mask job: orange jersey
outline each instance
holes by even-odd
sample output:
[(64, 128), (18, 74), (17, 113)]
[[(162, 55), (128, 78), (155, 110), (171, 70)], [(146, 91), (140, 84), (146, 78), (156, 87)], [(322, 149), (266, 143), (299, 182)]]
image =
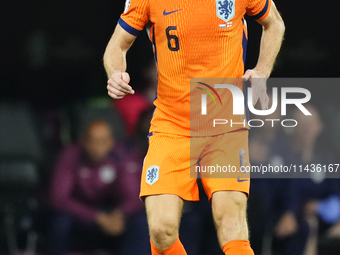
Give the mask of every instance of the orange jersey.
[[(146, 26), (153, 47), (158, 69), (158, 85), (154, 104), (156, 107), (151, 124), (150, 132), (159, 132), (183, 135), (190, 135), (190, 78), (219, 78), (226, 77), (239, 78), (243, 75), (247, 41), (247, 30), (244, 15), (248, 14), (258, 20), (264, 19), (269, 14), (271, 0), (144, 0), (127, 0), (125, 10), (119, 21), (120, 26), (131, 34), (136, 35)], [(230, 101), (224, 108), (232, 114), (232, 104)], [(215, 134), (222, 133), (216, 130)], [(230, 129), (239, 129), (235, 127)]]

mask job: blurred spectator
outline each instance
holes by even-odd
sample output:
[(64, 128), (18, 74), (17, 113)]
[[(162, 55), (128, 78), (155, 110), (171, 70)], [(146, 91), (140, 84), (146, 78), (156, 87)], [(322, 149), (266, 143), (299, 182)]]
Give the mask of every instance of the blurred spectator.
[(62, 152), (56, 167), (52, 181), (50, 193), (51, 206), (55, 210), (51, 220), (49, 247), (49, 254), (66, 254), (68, 250), (72, 235), (76, 230), (78, 239), (84, 238), (84, 243), (90, 243), (99, 244), (99, 246), (112, 246), (111, 249), (118, 249), (120, 241), (119, 236), (121, 236), (126, 226), (126, 216), (130, 215), (136, 208), (134, 201), (130, 200), (131, 194), (129, 188), (130, 180), (121, 165), (112, 133), (107, 123), (99, 120), (93, 122), (88, 126), (79, 143), (69, 146)]
[[(333, 223), (339, 222), (340, 212), (339, 179), (327, 179), (325, 172), (318, 172), (304, 171), (303, 176), (300, 172), (287, 177), (292, 179), (252, 179), (252, 191), (249, 201), (249, 222), (252, 234), (253, 246), (258, 249), (257, 253), (271, 253), (280, 254), (313, 255), (317, 254), (317, 244), (320, 234), (323, 239), (323, 243), (327, 243), (325, 236), (335, 238), (339, 227)], [(250, 152), (252, 165), (268, 164), (275, 165), (299, 165), (312, 167), (310, 164), (316, 164), (326, 165), (335, 163), (332, 151), (319, 138), (322, 131), (323, 125), (317, 110), (312, 105), (304, 105), (312, 114), (312, 116), (306, 116), (297, 108), (291, 117), (299, 123), (292, 131), (289, 138), (278, 128), (271, 128), (267, 126), (253, 132), (250, 138)], [(331, 249), (328, 244), (328, 251), (339, 252), (339, 250)], [(280, 119), (280, 116), (270, 116), (270, 119)], [(272, 177), (277, 177), (273, 172)]]
[[(340, 187), (338, 179), (327, 179), (327, 173), (323, 171), (305, 171), (309, 178), (292, 179), (292, 184), (294, 188), (296, 204), (299, 205), (299, 212), (303, 220), (308, 222), (310, 230), (309, 241), (304, 254), (311, 255), (317, 254), (317, 241), (319, 235), (324, 236), (327, 232), (336, 222), (340, 220)], [(304, 105), (311, 112), (312, 116), (306, 116), (299, 110), (295, 111), (293, 117), (299, 124), (294, 130), (291, 141), (294, 151), (299, 157), (297, 164), (302, 165), (305, 170), (306, 165), (311, 170), (311, 164), (325, 166), (336, 163), (333, 153), (326, 144), (318, 139), (323, 129), (323, 125), (317, 109), (310, 105)]]
[(155, 99), (155, 95), (158, 82), (158, 71), (153, 60), (149, 65), (146, 66), (144, 73), (144, 81), (142, 93), (136, 92), (135, 94), (126, 96), (122, 99), (114, 101), (114, 104), (124, 122), (127, 134), (131, 137), (133, 136), (136, 129), (137, 123), (142, 112), (148, 110), (152, 105)]
[[(131, 216), (127, 225), (127, 232), (124, 246), (122, 251), (122, 255), (147, 255), (151, 254), (147, 221), (144, 204), (139, 198), (141, 176), (143, 165), (143, 161), (148, 148), (148, 140), (147, 136), (149, 132), (150, 123), (153, 112), (153, 107), (146, 110), (141, 113), (136, 127), (136, 131), (133, 137), (128, 138), (123, 145), (122, 160), (125, 170), (131, 177), (135, 181), (136, 185), (129, 185), (131, 194), (135, 194), (131, 198), (134, 202), (134, 203), (139, 205)], [(132, 242), (135, 245), (131, 245)]]
[[(308, 236), (308, 229), (307, 224), (303, 224), (299, 225), (297, 219), (297, 206), (292, 198), (295, 196), (293, 187), (288, 175), (279, 176), (277, 173), (268, 173), (262, 178), (252, 178), (249, 202), (249, 223), (251, 234), (251, 243), (256, 254), (271, 254), (274, 250), (277, 254), (302, 255)], [(264, 126), (260, 128), (253, 128), (250, 133), (249, 147), (250, 155), (250, 161), (253, 166), (267, 165), (276, 166), (287, 166), (297, 161), (297, 156), (293, 151), (288, 138), (278, 121), (272, 126), (271, 122), (265, 122)], [(256, 119), (263, 118), (263, 122), (266, 119), (281, 119), (280, 112), (278, 108), (274, 113), (269, 116), (256, 116)]]

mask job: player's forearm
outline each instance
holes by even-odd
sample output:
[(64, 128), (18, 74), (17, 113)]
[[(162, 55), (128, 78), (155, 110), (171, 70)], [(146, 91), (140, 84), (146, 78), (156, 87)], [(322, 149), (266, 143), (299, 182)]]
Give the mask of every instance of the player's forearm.
[(263, 32), (261, 40), (260, 53), (257, 65), (256, 64), (255, 70), (256, 70), (263, 74), (263, 76), (267, 79), (272, 71), (274, 64), (282, 43), (284, 34), (285, 28), (283, 21), (280, 16), (277, 19), (267, 26), (263, 28)]
[(121, 72), (125, 72), (126, 70), (126, 51), (123, 50), (114, 39), (115, 38), (112, 38), (109, 43), (104, 54), (104, 65), (108, 78), (110, 78), (112, 74), (113, 74), (118, 71)]
[(106, 50), (104, 54), (104, 66), (106, 71), (109, 78), (116, 72), (125, 72), (127, 67), (126, 62), (126, 54), (129, 49), (135, 40), (136, 36), (132, 35), (127, 32), (118, 24), (115, 29), (114, 33), (107, 46)]

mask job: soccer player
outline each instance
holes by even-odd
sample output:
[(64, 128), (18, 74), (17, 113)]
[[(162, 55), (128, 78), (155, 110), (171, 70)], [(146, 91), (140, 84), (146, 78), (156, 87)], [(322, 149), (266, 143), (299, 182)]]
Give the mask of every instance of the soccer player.
[[(184, 201), (199, 199), (196, 178), (190, 178), (190, 166), (204, 163), (208, 165), (213, 158), (237, 167), (243, 162), (249, 162), (248, 147), (248, 130), (236, 127), (228, 132), (202, 137), (190, 137), (190, 78), (219, 78), (223, 77), (240, 78), (251, 81), (253, 92), (253, 104), (260, 100), (262, 109), (268, 109), (268, 100), (265, 81), (269, 76), (281, 45), (284, 32), (284, 24), (273, 2), (268, 0), (127, 0), (125, 10), (120, 19), (104, 55), (104, 65), (109, 78), (107, 87), (109, 95), (115, 99), (120, 99), (129, 94), (133, 94), (134, 90), (129, 84), (130, 78), (126, 70), (126, 54), (139, 32), (146, 26), (152, 43), (157, 64), (159, 80), (154, 104), (156, 108), (151, 123), (148, 152), (144, 162), (140, 197), (145, 200), (151, 242), (152, 254), (181, 255), (186, 253), (178, 235), (181, 213)], [(226, 255), (247, 255), (254, 254), (248, 240), (248, 229), (246, 219), (246, 207), (249, 190), (249, 180), (238, 180), (234, 178), (202, 178), (202, 184), (211, 203), (220, 245)], [(255, 68), (244, 73), (244, 67), (247, 37), (245, 14), (252, 17), (263, 26), (263, 31), (258, 62)], [(195, 155), (190, 155), (190, 143), (195, 143)], [(231, 102), (224, 109), (233, 108)]]

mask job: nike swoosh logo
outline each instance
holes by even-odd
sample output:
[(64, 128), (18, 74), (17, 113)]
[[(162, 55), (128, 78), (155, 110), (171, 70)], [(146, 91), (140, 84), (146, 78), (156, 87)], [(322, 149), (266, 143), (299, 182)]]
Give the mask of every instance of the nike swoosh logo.
[(166, 12), (166, 10), (164, 10), (163, 15), (166, 16), (179, 11), (182, 9), (177, 9), (179, 10), (175, 10), (170, 12)]
[(248, 179), (240, 179), (238, 176), (237, 181), (240, 182), (245, 182), (250, 180)]

